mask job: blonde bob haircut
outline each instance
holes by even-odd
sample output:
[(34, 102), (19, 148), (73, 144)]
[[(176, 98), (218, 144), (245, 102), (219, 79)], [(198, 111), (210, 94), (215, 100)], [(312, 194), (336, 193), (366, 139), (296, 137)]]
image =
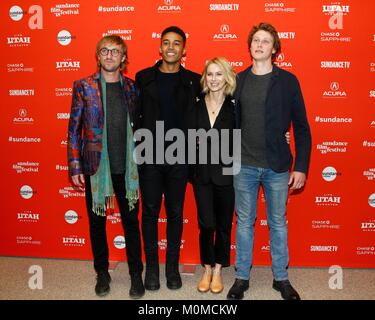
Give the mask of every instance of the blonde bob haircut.
[(206, 95), (209, 91), (209, 89), (207, 85), (207, 81), (206, 79), (208, 66), (212, 64), (216, 64), (223, 70), (226, 83), (224, 91), (225, 95), (233, 96), (236, 86), (236, 73), (235, 73), (233, 68), (225, 57), (216, 57), (212, 59), (211, 59), (206, 62), (205, 66), (200, 82), (202, 88), (202, 92)]

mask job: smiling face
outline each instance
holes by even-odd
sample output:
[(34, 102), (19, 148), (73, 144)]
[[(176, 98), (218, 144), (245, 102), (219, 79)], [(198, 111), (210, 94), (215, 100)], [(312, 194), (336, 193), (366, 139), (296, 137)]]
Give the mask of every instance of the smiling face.
[(262, 30), (258, 30), (254, 35), (251, 42), (250, 51), (252, 57), (254, 61), (272, 61), (272, 54), (276, 52), (274, 48), (274, 40), (272, 36), (269, 32)]
[(224, 91), (225, 87), (227, 83), (224, 70), (219, 65), (215, 63), (211, 63), (207, 68), (206, 77), (206, 81), (209, 91), (213, 92)]
[(160, 52), (163, 62), (171, 65), (180, 64), (182, 58), (185, 54), (185, 44), (183, 38), (178, 34), (174, 32), (168, 32), (161, 38)]

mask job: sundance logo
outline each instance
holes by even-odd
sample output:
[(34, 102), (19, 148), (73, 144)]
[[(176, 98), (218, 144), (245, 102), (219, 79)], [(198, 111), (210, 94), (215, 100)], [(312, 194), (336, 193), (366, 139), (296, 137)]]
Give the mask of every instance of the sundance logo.
[(347, 98), (347, 94), (346, 91), (342, 90), (340, 90), (340, 84), (337, 82), (331, 82), (329, 88), (329, 90), (325, 90), (323, 93), (323, 98)]
[(315, 197), (315, 201), (316, 205), (321, 206), (338, 206), (340, 203), (341, 205), (341, 197), (339, 196), (334, 196), (331, 194), (325, 194), (322, 196), (317, 196)]
[(325, 181), (330, 182), (331, 182), (335, 180), (337, 176), (341, 175), (341, 173), (338, 173), (334, 167), (327, 167), (323, 169), (322, 173), (322, 177)]
[(121, 214), (118, 212), (114, 212), (114, 213), (107, 216), (107, 220), (111, 222), (111, 224), (114, 224), (121, 223)]
[(53, 6), (50, 11), (53, 14), (57, 17), (59, 17), (67, 15), (77, 15), (80, 13), (79, 10), (80, 4), (72, 4), (67, 3), (63, 4), (56, 4), (54, 8)]
[(239, 11), (240, 5), (241, 4), (235, 3), (228, 3), (224, 4), (218, 3), (214, 3), (209, 5), (209, 10), (212, 11)]
[(348, 61), (321, 61), (321, 68), (324, 69), (349, 69), (351, 63)]
[(72, 36), (70, 32), (66, 30), (62, 30), (58, 33), (57, 37), (57, 40), (60, 45), (65, 46), (69, 45), (73, 39), (76, 39), (76, 36)]
[(42, 141), (40, 137), (17, 137), (9, 136), (8, 138), (8, 142), (13, 143), (41, 143), (41, 141)]
[(55, 93), (56, 97), (61, 97), (72, 96), (73, 89), (71, 88), (55, 88)]
[(39, 171), (39, 162), (31, 162), (27, 161), (25, 162), (18, 162), (14, 164), (13, 163), (12, 169), (14, 169), (15, 170), (17, 174), (28, 173), (38, 173)]
[(126, 246), (126, 244), (124, 236), (119, 235), (115, 237), (113, 242), (115, 247), (115, 248), (120, 249), (124, 249)]
[(29, 36), (23, 36), (22, 34), (18, 34), (13, 36), (7, 37), (7, 44), (11, 47), (27, 47), (31, 45), (31, 37)]
[(19, 21), (24, 17), (22, 16), (28, 12), (26, 11), (25, 11), (20, 7), (16, 5), (15, 5), (11, 7), (9, 11), (9, 17), (14, 21)]
[(105, 13), (116, 13), (121, 12), (119, 13), (126, 12), (133, 12), (135, 11), (135, 7), (133, 6), (118, 6), (120, 5), (115, 6), (107, 7), (100, 5), (98, 8), (98, 12)]
[(311, 245), (310, 247), (310, 251), (313, 252), (338, 252), (338, 246), (334, 245)]
[(11, 73), (12, 72), (34, 72), (34, 68), (32, 67), (27, 67), (22, 63), (11, 63), (7, 64), (7, 72)]
[(368, 199), (368, 203), (371, 207), (375, 208), (375, 193), (374, 193), (370, 195)]
[(62, 242), (64, 246), (73, 247), (83, 247), (85, 244), (85, 238), (78, 238), (80, 237), (73, 235), (75, 236), (64, 237), (62, 238)]
[(178, 1), (170, 0), (164, 0), (164, 4), (158, 6), (157, 11), (159, 13), (181, 13), (182, 10), (180, 5), (177, 4)]
[(120, 36), (123, 40), (128, 41), (132, 40), (132, 36), (133, 30), (131, 29), (116, 29), (112, 30), (109, 30), (101, 35), (104, 36), (102, 37), (109, 35), (116, 35)]
[(315, 116), (315, 122), (320, 123), (352, 123), (352, 118), (336, 117), (327, 117)]
[(34, 213), (30, 211), (23, 211), (25, 212), (21, 212), (17, 213), (17, 221), (20, 222), (29, 222), (34, 223), (39, 222), (40, 216), (39, 218), (39, 213)]
[(291, 69), (293, 66), (291, 62), (287, 60), (286, 61), (285, 55), (284, 53), (280, 53), (276, 58), (275, 63), (278, 67), (285, 69)]
[(231, 33), (230, 30), (230, 26), (226, 24), (222, 24), (219, 29), (220, 29), (220, 32), (213, 35), (213, 41), (238, 41), (238, 37), (235, 33)]
[(18, 112), (18, 116), (13, 118), (13, 123), (16, 124), (32, 124), (34, 123), (34, 119), (31, 117), (27, 117), (28, 113), (26, 108), (20, 108)]
[(63, 198), (82, 197), (86, 196), (85, 195), (85, 193), (77, 190), (72, 187), (64, 187), (59, 190), (59, 194), (63, 196)]
[(317, 150), (318, 150), (322, 153), (320, 154), (337, 153), (346, 153), (347, 151), (348, 142), (338, 141), (327, 141), (326, 142), (322, 142), (322, 143), (317, 145)]
[[(158, 243), (159, 250), (166, 250), (167, 246), (167, 240), (165, 239), (161, 239)], [(184, 247), (185, 240), (183, 239), (181, 240), (180, 249), (183, 249)]]
[(375, 180), (375, 168), (370, 168), (366, 170), (363, 173), (364, 176), (368, 178), (367, 179), (371, 181), (374, 180)]
[(35, 192), (33, 190), (30, 186), (26, 185), (25, 185), (20, 188), (20, 195), (22, 198), (27, 200), (32, 198)]
[(289, 7), (283, 2), (266, 2), (265, 5), (265, 12), (274, 13), (279, 12), (288, 13), (292, 13), (296, 12), (296, 8)]
[(64, 215), (64, 220), (69, 224), (74, 224), (78, 221), (79, 217), (77, 213), (73, 210), (68, 210)]
[(33, 89), (9, 89), (9, 96), (35, 96), (35, 90)]
[(59, 71), (78, 71), (80, 68), (80, 61), (74, 61), (71, 59), (64, 59), (66, 60), (56, 62), (56, 69)]

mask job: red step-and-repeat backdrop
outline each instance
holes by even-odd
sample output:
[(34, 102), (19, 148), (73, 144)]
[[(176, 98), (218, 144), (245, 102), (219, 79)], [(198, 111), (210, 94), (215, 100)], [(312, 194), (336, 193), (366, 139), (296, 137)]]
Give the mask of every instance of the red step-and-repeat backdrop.
[[(239, 72), (251, 63), (247, 48), (247, 35), (253, 25), (265, 20), (276, 26), (282, 42), (282, 52), (277, 58), (277, 65), (296, 74), (301, 83), (313, 137), (313, 148), (308, 182), (303, 193), (290, 195), (288, 207), (289, 243), (292, 266), (312, 266), (375, 267), (375, 25), (373, 21), (375, 1), (289, 0), (282, 1), (252, 0), (223, 1), (219, 0), (126, 0), (54, 1), (3, 0), (0, 4), (1, 34), (0, 48), (1, 110), (0, 125), (2, 182), (0, 186), (1, 202), (0, 255), (82, 259), (92, 259), (83, 193), (74, 190), (68, 181), (67, 154), (67, 132), (73, 81), (96, 71), (95, 45), (103, 35), (118, 34), (128, 43), (130, 62), (127, 75), (132, 78), (138, 70), (153, 65), (159, 57), (160, 32), (167, 26), (178, 25), (188, 34), (187, 53), (183, 63), (188, 68), (201, 73), (206, 59), (224, 55)], [(192, 190), (189, 185), (186, 196), (183, 238), (181, 245), (181, 263), (199, 264), (198, 231), (195, 205)], [(254, 249), (254, 265), (270, 265), (270, 250), (263, 192), (259, 196), (259, 206)], [(108, 220), (108, 235), (111, 260), (125, 261), (125, 242), (117, 209)], [(161, 257), (165, 258), (166, 240), (166, 217), (162, 208), (159, 223), (159, 245)], [(232, 261), (235, 253), (235, 222), (233, 222)]]

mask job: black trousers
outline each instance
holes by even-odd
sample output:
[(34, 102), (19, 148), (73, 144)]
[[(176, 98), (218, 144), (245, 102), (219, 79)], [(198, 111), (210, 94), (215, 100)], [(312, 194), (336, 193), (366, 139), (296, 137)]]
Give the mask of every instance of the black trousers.
[[(120, 211), (123, 228), (125, 235), (127, 260), (130, 274), (142, 273), (143, 269), (143, 266), (141, 254), (141, 241), (138, 217), (139, 207), (139, 203), (137, 202), (134, 209), (129, 212), (128, 202), (126, 198), (125, 181), (124, 174), (112, 174), (112, 182), (117, 201)], [(96, 215), (92, 210), (92, 197), (90, 180), (89, 176), (85, 176), (85, 181), (86, 203), (89, 219), (91, 245), (94, 258), (94, 267), (97, 272), (101, 270), (108, 270), (109, 262), (109, 257), (106, 230), (106, 217)]]
[(230, 266), (230, 256), (231, 234), (232, 224), (234, 212), (234, 201), (235, 201), (233, 185), (218, 186), (212, 183), (204, 184), (193, 183), (193, 187), (198, 213), (198, 223), (200, 231), (199, 237), (200, 251), (200, 256), (202, 265), (209, 265), (213, 266), (217, 263), (225, 267)]
[(142, 230), (147, 268), (158, 270), (159, 259), (158, 254), (158, 221), (163, 193), (164, 195), (164, 201), (167, 219), (167, 239), (166, 262), (167, 271), (169, 266), (175, 267), (179, 264), (180, 249), (183, 226), (183, 209), (188, 173), (187, 165), (149, 164), (145, 164), (140, 167), (140, 186), (142, 198)]

